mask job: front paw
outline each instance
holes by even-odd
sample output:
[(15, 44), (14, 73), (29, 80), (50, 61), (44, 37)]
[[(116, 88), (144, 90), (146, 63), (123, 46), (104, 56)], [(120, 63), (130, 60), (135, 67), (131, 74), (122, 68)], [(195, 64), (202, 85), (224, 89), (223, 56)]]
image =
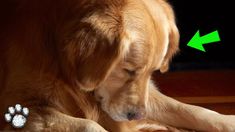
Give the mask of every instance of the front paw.
[(136, 127), (138, 128), (138, 132), (193, 132), (193, 131), (182, 129), (180, 129), (173, 127), (163, 124), (159, 123), (160, 122), (153, 121), (147, 120), (149, 121), (138, 122), (137, 126)]
[(84, 127), (80, 128), (80, 131), (83, 132), (109, 132), (107, 131), (101, 126), (96, 122), (91, 120), (87, 120), (83, 126)]

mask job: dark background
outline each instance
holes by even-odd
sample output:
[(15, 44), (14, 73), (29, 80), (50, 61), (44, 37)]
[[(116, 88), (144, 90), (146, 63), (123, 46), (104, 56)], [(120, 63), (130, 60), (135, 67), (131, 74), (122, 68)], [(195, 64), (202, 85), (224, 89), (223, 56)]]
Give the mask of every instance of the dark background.
[[(234, 32), (235, 16), (235, 7), (232, 0), (227, 0), (223, 1), (219, 0), (169, 0), (174, 9), (176, 17), (177, 24), (181, 35), (180, 43), (180, 47), (181, 51), (173, 60), (173, 62), (171, 66), (171, 70), (175, 70), (198, 69), (235, 69), (235, 52), (234, 48), (235, 42), (234, 44), (235, 36)], [(201, 36), (212, 32), (218, 29), (221, 41), (219, 42), (204, 45), (206, 52), (202, 52), (193, 48), (187, 47), (187, 44), (199, 28)]]

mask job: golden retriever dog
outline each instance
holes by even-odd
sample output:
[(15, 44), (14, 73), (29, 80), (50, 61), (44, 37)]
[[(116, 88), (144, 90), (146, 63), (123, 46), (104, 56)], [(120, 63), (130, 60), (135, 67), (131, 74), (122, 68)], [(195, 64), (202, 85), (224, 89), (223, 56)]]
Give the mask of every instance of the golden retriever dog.
[[(168, 3), (164, 0), (2, 0), (0, 4), (0, 106), (0, 129), (9, 130), (50, 131), (106, 132), (104, 131), (130, 132), (162, 130), (171, 131), (167, 126), (204, 131), (235, 132), (235, 116), (223, 115), (200, 107), (184, 104), (174, 100), (158, 92), (151, 79), (151, 74), (158, 69), (162, 72), (167, 71), (170, 60), (178, 48), (179, 33), (175, 24), (173, 11)], [(3, 118), (9, 107), (18, 103), (29, 108), (30, 112), (25, 125), (22, 129), (14, 129)], [(167, 125), (162, 126), (159, 122)]]

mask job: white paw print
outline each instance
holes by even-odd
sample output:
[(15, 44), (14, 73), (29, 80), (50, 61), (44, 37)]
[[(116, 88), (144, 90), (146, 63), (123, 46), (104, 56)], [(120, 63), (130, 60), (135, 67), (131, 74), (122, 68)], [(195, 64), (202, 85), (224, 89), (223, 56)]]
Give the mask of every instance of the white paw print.
[(25, 124), (27, 120), (27, 116), (29, 115), (29, 109), (25, 107), (21, 108), (23, 107), (19, 104), (16, 104), (15, 107), (8, 107), (8, 113), (5, 114), (5, 118), (6, 122), (7, 122), (11, 123), (14, 128), (22, 128)]

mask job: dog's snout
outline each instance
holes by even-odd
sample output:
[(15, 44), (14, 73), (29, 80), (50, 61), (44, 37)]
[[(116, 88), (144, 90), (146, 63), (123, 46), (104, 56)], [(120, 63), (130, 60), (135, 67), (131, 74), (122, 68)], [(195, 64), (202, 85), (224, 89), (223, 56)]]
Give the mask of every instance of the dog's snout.
[(127, 119), (130, 120), (138, 120), (142, 119), (145, 115), (145, 112), (141, 111), (130, 111), (128, 112), (127, 113)]

